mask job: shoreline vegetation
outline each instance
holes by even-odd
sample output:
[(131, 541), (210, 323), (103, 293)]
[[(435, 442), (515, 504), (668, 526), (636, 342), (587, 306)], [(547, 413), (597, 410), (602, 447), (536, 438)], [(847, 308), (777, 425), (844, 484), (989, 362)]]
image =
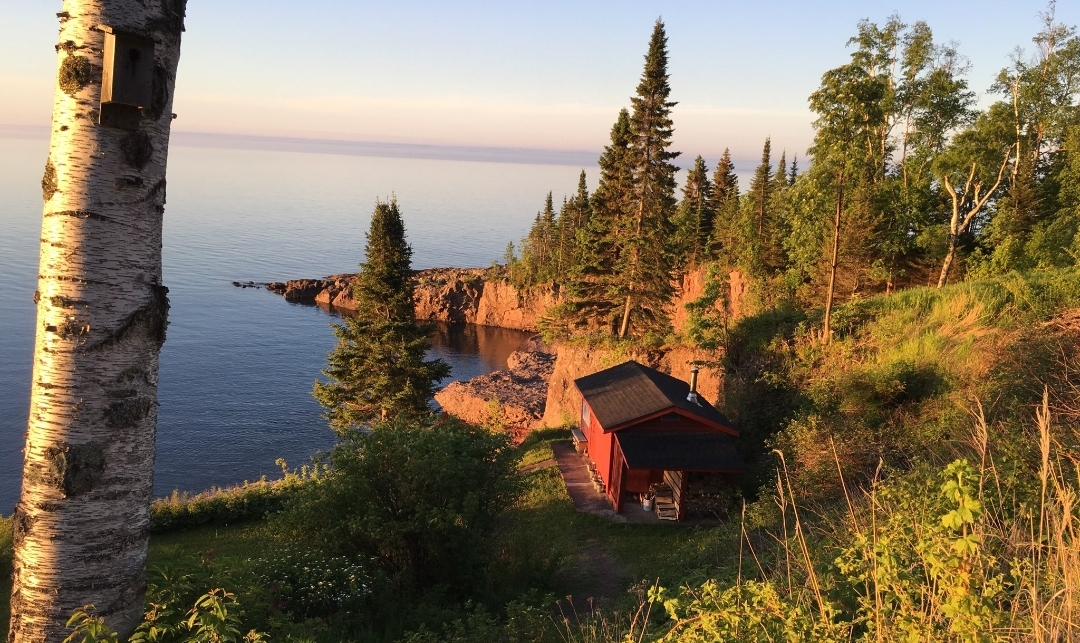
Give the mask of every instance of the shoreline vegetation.
[[(282, 463), (283, 479), (155, 501), (143, 640), (188, 641), (195, 624), (228, 640), (524, 643), (658, 641), (1065, 642), (1080, 634), (1080, 347), (1080, 111), (1080, 36), (1054, 21), (1051, 4), (1032, 59), (1017, 57), (992, 89), (999, 101), (979, 112), (955, 47), (937, 44), (925, 22), (859, 23), (850, 63), (826, 72), (809, 102), (817, 117), (812, 166), (802, 170), (782, 152), (775, 166), (769, 139), (748, 190), (741, 192), (726, 153), (712, 172), (698, 156), (677, 199), (665, 27), (656, 21), (637, 92), (613, 124), (597, 190), (589, 195), (584, 177), (559, 208), (548, 193), (527, 237), (490, 269), (407, 270), (410, 252), (398, 219), (384, 238), (369, 232), (369, 252), (356, 285), (345, 276), (271, 284), (287, 301), (366, 302), (337, 332), (340, 342), (327, 370), (334, 388), (319, 395), (341, 440), (299, 471)], [(627, 524), (576, 512), (553, 457), (552, 442), (566, 439), (580, 412), (572, 379), (633, 358), (681, 377), (692, 363), (701, 366), (700, 389), (740, 430), (737, 448), (747, 468), (711, 525)], [(547, 388), (542, 417), (515, 433), (499, 394), (475, 388), (488, 414), (465, 421), (430, 415), (413, 392), (429, 392), (435, 365), (421, 362), (425, 319), (526, 328), (542, 336), (531, 348), (554, 356), (550, 371), (530, 377)], [(73, 615), (74, 641), (117, 640), (89, 607)], [(22, 525), (0, 521), (0, 566), (10, 562), (8, 543)], [(377, 343), (389, 357), (360, 362), (376, 350), (352, 350)]]

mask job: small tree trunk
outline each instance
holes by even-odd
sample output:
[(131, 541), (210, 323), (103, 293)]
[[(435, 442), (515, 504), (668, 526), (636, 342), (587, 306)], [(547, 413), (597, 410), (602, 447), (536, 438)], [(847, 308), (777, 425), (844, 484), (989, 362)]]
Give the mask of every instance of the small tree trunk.
[[(184, 0), (64, 0), (58, 46), (58, 87), (55, 93), (50, 150), (42, 185), (45, 204), (41, 238), (35, 353), (21, 495), (14, 517), (13, 588), (8, 643), (59, 642), (67, 635), (66, 622), (75, 609), (91, 602), (109, 626), (126, 637), (142, 618), (154, 454), (159, 349), (164, 337), (168, 304), (161, 271), (161, 238), (173, 90), (185, 4)], [(126, 128), (98, 124), (106, 35), (102, 28), (154, 40), (152, 71), (145, 74), (150, 104), (129, 110)], [(118, 66), (150, 50), (126, 47), (117, 51)]]
[(843, 173), (839, 178), (837, 193), (837, 199), (834, 223), (834, 235), (829, 283), (827, 294), (823, 323), (822, 338), (823, 343), (827, 345), (831, 340), (831, 315), (835, 290), (835, 285), (838, 263), (840, 240), (840, 232), (841, 216), (843, 205)]
[(950, 232), (947, 241), (947, 252), (939, 277), (937, 284), (938, 289), (946, 285), (949, 274), (955, 255), (957, 236), (954, 232)]
[(629, 293), (626, 297), (624, 309), (618, 337), (620, 338), (625, 338), (628, 332), (630, 317), (632, 296)]

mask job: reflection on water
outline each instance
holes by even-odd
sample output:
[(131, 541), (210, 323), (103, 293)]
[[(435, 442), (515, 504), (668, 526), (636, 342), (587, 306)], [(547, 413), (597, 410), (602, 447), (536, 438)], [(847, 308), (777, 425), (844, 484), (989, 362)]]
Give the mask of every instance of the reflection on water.
[(453, 370), (451, 375), (454, 380), (465, 380), (479, 375), (506, 368), (507, 358), (532, 336), (530, 332), (468, 324), (450, 324), (439, 322), (436, 326), (432, 339), (431, 356), (441, 358), (451, 363)]
[[(451, 365), (451, 377), (439, 384), (444, 386), (453, 381), (460, 381), (507, 368), (507, 358), (532, 337), (534, 333), (526, 331), (463, 323), (430, 322), (434, 329), (431, 339), (429, 358), (439, 358)], [(356, 313), (346, 309), (339, 309), (320, 303), (316, 306), (331, 316), (351, 317)]]

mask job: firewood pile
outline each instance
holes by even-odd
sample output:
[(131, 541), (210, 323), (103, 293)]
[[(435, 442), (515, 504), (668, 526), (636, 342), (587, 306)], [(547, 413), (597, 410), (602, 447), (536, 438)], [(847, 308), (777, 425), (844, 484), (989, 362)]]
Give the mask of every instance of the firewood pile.
[(689, 482), (685, 500), (686, 504), (685, 510), (687, 519), (725, 519), (730, 515), (735, 498), (734, 489), (718, 476), (703, 476), (696, 479), (692, 478)]

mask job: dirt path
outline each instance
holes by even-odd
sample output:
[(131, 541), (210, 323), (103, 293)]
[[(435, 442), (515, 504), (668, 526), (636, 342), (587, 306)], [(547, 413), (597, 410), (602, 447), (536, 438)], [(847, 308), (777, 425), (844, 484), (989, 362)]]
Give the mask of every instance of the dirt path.
[[(597, 545), (592, 545), (584, 549), (583, 554), (590, 567), (590, 572), (594, 575), (595, 581), (584, 599), (592, 598), (602, 604), (609, 604), (625, 593), (629, 579), (629, 575), (626, 569), (616, 560), (609, 555), (604, 549)], [(578, 603), (576, 596), (574, 604)]]
[(618, 515), (612, 508), (611, 502), (606, 495), (595, 490), (592, 483), (584, 458), (575, 451), (572, 443), (568, 441), (557, 441), (551, 443), (551, 447), (563, 478), (564, 483), (577, 511), (596, 515), (625, 523), (625, 517)]

